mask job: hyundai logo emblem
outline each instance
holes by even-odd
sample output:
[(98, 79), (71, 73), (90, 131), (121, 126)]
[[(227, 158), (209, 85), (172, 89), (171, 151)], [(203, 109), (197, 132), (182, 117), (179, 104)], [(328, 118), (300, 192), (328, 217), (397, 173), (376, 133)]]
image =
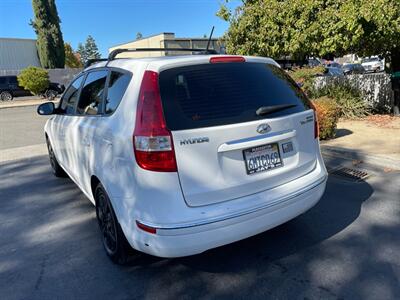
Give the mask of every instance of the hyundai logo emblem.
[(262, 123), (264, 124), (260, 124), (257, 128), (257, 132), (261, 134), (269, 132), (271, 129), (270, 125), (266, 124), (268, 123)]

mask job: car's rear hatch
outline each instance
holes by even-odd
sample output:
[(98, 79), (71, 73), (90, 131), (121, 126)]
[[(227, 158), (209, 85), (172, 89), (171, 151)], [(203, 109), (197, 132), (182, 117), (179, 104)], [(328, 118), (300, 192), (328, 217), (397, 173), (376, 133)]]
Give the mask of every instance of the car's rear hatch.
[(201, 206), (230, 200), (259, 192), (284, 184), (308, 173), (315, 167), (317, 146), (315, 135), (314, 112), (310, 108), (306, 97), (284, 71), (272, 64), (251, 62), (228, 62), (220, 63), (207, 63), (166, 69), (160, 72), (159, 82), (164, 114), (168, 129), (171, 130), (181, 188), (187, 204), (191, 206)]

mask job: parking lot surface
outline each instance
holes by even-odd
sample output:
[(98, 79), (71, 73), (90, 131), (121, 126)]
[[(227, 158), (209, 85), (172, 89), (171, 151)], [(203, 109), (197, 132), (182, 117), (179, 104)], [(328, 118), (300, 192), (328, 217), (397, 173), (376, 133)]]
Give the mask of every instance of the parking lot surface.
[(39, 116), (36, 112), (36, 106), (28, 106), (26, 107), (4, 108), (0, 110), (0, 151), (6, 149), (17, 148), (32, 145), (41, 144), (45, 143), (43, 127), (48, 117), (44, 116)]
[(70, 180), (52, 177), (47, 157), (37, 157), (29, 159), (9, 162), (0, 164), (0, 294), (2, 299), (187, 299), (195, 298), (208, 299), (240, 298), (249, 299), (400, 299), (400, 204), (399, 193), (400, 172), (378, 172), (365, 181), (354, 183), (330, 175), (325, 195), (317, 205), (306, 213), (291, 221), (265, 233), (191, 257), (172, 259), (157, 258), (142, 254), (135, 255), (128, 266), (113, 265), (106, 256), (102, 247), (93, 206)]

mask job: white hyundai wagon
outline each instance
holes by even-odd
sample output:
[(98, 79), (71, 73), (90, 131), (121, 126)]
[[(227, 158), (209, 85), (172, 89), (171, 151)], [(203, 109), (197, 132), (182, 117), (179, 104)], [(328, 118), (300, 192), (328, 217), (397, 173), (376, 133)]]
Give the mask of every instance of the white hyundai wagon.
[(38, 106), (38, 114), (51, 116), (44, 127), (51, 165), (56, 176), (68, 175), (96, 207), (96, 213), (104, 247), (109, 257), (116, 263), (125, 263), (132, 248), (158, 257), (176, 257), (192, 255), (255, 235), (288, 221), (303, 213), (316, 204), (324, 193), (327, 177), (327, 173), (320, 153), (317, 121), (312, 105), (293, 80), (272, 59), (257, 57), (199, 54), (195, 55), (116, 59), (112, 57), (87, 68), (74, 79), (64, 93), (57, 108), (50, 102)]

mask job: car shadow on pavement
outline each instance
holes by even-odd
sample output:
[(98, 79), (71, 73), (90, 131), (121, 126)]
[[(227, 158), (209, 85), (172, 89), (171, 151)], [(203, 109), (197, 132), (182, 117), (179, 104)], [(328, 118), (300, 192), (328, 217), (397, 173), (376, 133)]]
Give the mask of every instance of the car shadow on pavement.
[[(257, 263), (256, 258), (271, 262), (305, 250), (310, 247), (319, 244), (333, 236), (347, 227), (359, 216), (361, 208), (363, 202), (369, 198), (373, 191), (367, 182), (362, 182), (355, 184), (351, 184), (345, 181), (334, 178), (329, 178), (326, 191), (323, 197), (312, 209), (295, 219), (275, 228), (245, 240), (241, 241), (209, 251), (199, 255), (182, 259), (181, 262), (196, 268), (209, 272), (233, 272), (247, 268), (253, 263)], [(351, 193), (354, 196), (350, 199), (344, 200), (342, 195)], [(336, 182), (333, 188), (333, 182)]]
[(340, 129), (336, 129), (335, 134), (335, 138), (337, 138), (353, 134), (353, 131), (349, 130), (350, 129), (341, 128)]
[[(176, 299), (185, 298), (247, 298), (316, 299), (367, 298), (365, 292), (374, 287), (385, 296), (396, 296), (399, 291), (396, 275), (391, 266), (378, 256), (395, 250), (393, 244), (397, 242), (387, 231), (388, 227), (398, 228), (398, 224), (383, 226), (371, 224), (366, 237), (360, 224), (367, 221), (360, 216), (362, 207), (378, 205), (379, 198), (372, 199), (370, 195), (382, 193), (378, 184), (374, 190), (368, 182), (352, 183), (330, 175), (325, 194), (318, 204), (306, 213), (287, 223), (259, 235), (194, 256), (174, 259), (162, 259), (136, 252), (128, 266), (118, 266), (111, 263), (102, 249), (93, 206), (70, 180), (53, 178), (46, 158), (0, 164), (0, 290), (3, 295), (13, 295), (9, 298), (52, 299), (61, 295), (65, 298), (113, 298), (117, 299), (140, 298)], [(369, 244), (372, 236), (380, 245), (376, 250)], [(388, 277), (382, 280), (382, 274)]]

